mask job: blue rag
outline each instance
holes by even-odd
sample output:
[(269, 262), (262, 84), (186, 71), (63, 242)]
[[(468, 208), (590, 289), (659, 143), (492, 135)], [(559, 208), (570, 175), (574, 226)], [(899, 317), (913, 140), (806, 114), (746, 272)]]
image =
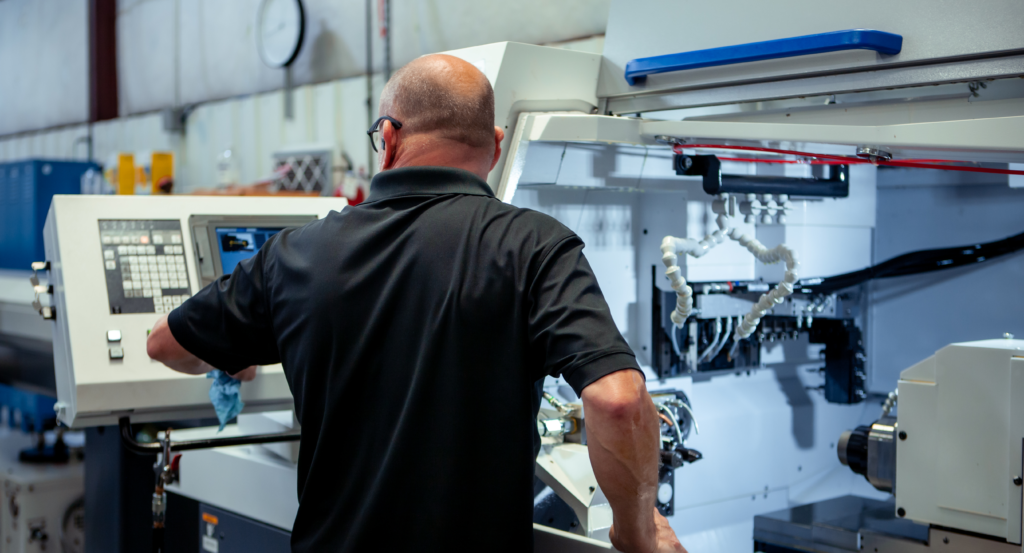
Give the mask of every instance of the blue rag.
[(220, 422), (219, 432), (223, 430), (228, 422), (239, 414), (244, 407), (244, 403), (240, 398), (240, 381), (217, 369), (207, 372), (207, 378), (214, 379), (209, 391), (209, 396)]

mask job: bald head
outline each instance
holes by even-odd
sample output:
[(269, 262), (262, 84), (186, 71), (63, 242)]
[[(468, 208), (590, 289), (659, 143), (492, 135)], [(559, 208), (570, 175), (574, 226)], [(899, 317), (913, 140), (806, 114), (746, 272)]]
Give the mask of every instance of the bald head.
[(495, 144), (494, 108), (494, 94), (489, 81), (475, 66), (459, 58), (441, 54), (422, 56), (406, 65), (393, 74), (382, 92), (379, 108), (380, 115), (390, 115), (402, 123), (401, 133), (406, 136), (422, 135), (455, 141), (476, 148), (493, 148)]

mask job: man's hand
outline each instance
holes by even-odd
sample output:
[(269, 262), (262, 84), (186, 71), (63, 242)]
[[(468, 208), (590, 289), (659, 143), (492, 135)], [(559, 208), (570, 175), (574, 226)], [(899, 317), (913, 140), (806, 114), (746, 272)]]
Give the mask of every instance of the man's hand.
[[(666, 518), (659, 513), (655, 507), (654, 518), (656, 528), (655, 539), (655, 547), (651, 553), (688, 553), (686, 549), (682, 546), (668, 522)], [(629, 549), (630, 545), (621, 543), (617, 539), (614, 524), (610, 530), (609, 537), (613, 545), (616, 549), (625, 553), (632, 553)]]
[(242, 370), (235, 374), (230, 376), (242, 382), (248, 382), (254, 380), (257, 374), (257, 367), (258, 366), (254, 365)]

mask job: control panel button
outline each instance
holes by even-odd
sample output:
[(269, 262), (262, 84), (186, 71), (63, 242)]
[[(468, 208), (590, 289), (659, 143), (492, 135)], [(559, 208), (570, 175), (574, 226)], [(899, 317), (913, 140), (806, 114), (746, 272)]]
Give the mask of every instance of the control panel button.
[(121, 330), (107, 330), (107, 338), (108, 342), (120, 342), (122, 338)]
[(108, 348), (109, 354), (110, 359), (123, 359), (124, 355), (123, 347), (118, 346)]

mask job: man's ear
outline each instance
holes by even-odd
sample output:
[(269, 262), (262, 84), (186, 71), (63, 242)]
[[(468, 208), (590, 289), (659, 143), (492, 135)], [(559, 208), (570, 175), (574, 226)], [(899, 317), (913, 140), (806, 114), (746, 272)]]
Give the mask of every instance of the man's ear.
[(504, 138), (504, 131), (499, 127), (495, 125), (495, 145), (494, 156), (492, 162), (490, 166), (490, 170), (493, 170), (497, 163), (499, 159), (502, 152), (501, 147), (501, 143)]
[(390, 121), (386, 120), (381, 122), (380, 133), (382, 144), (378, 145), (380, 158), (379, 169), (384, 170), (390, 169), (393, 166), (399, 144), (398, 134)]

